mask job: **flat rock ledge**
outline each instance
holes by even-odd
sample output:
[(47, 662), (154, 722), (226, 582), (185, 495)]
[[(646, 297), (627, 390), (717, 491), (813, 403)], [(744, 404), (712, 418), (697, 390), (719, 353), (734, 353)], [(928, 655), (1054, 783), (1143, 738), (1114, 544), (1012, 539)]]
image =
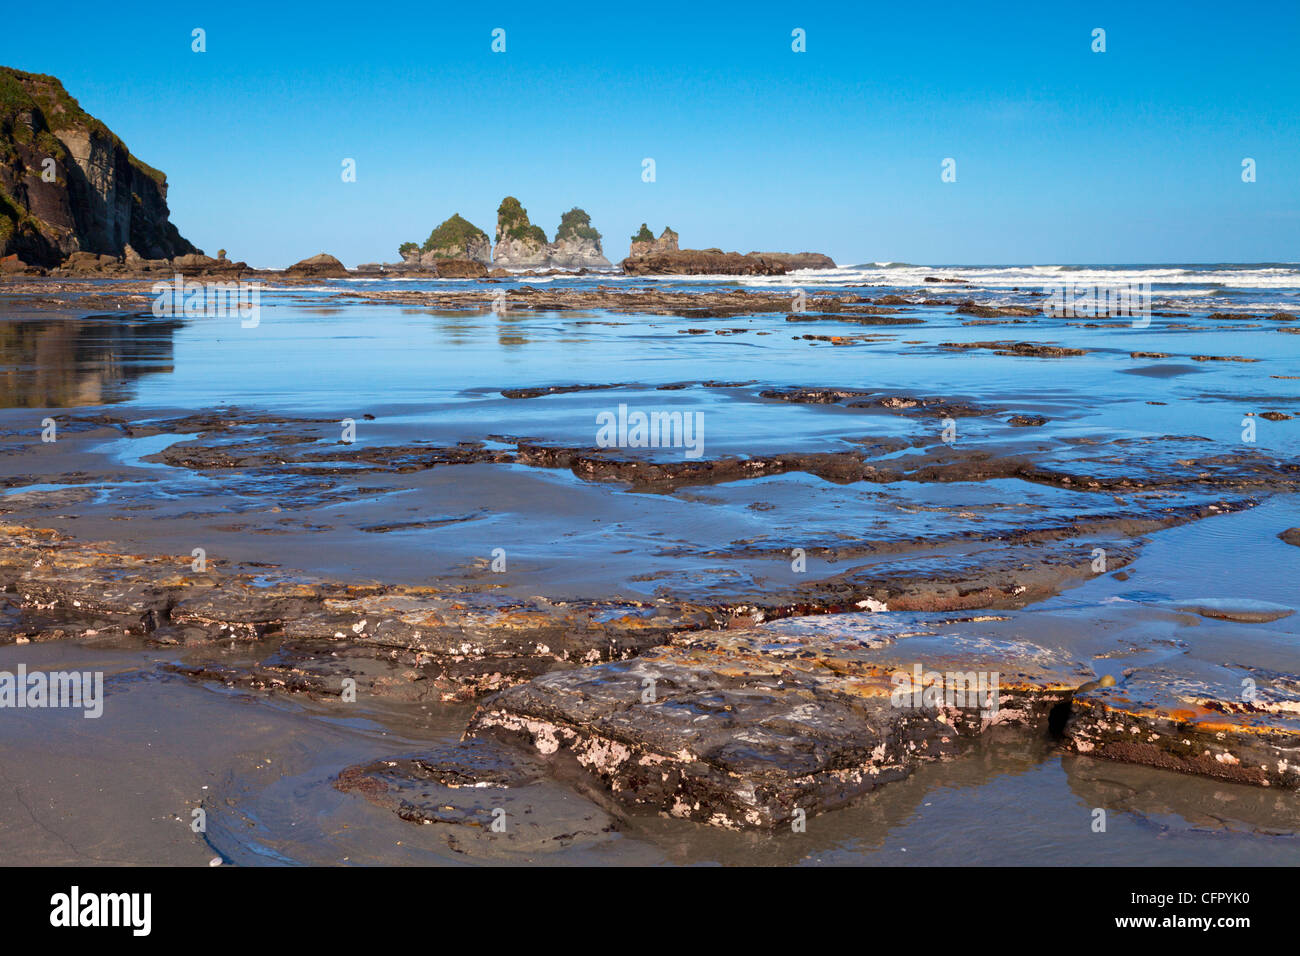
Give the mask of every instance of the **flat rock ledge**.
[[(512, 743), (546, 760), (556, 775), (589, 790), (606, 791), (620, 803), (726, 828), (770, 828), (841, 806), (881, 785), (905, 777), (921, 762), (956, 756), (992, 725), (1015, 725), (1046, 732), (1058, 708), (1093, 676), (1091, 670), (1050, 651), (1024, 644), (923, 633), (903, 637), (904, 623), (881, 616), (859, 614), (783, 621), (760, 627), (694, 635), (626, 661), (550, 675), (511, 688), (485, 702), (471, 720), (467, 735)], [(918, 668), (945, 674), (954, 693), (931, 701), (919, 682), (900, 691), (900, 674), (913, 675)], [(998, 674), (997, 697), (979, 692), (979, 674)]]
[(79, 543), (48, 529), (0, 524), (0, 645), (65, 639), (131, 637), (166, 646), (200, 647), (235, 642), (262, 649), (259, 664), (234, 666), (217, 661), (173, 665), (173, 669), (190, 677), (244, 687), (338, 697), (345, 678), (355, 678), (359, 692), (417, 700), (459, 701), (529, 679), (551, 668), (597, 663), (661, 644), (679, 629), (716, 626), (718, 620), (703, 609), (651, 602), (549, 601), (543, 598), (525, 602), (434, 588), (334, 582), (277, 570), (230, 568), (213, 564), (198, 573), (181, 556), (120, 554), (108, 543)]
[[(1003, 619), (988, 615), (921, 620), (909, 615), (858, 613), (787, 619), (754, 627), (680, 635), (674, 644), (649, 649), (636, 658), (545, 675), (486, 698), (471, 719), (463, 742), (497, 752), (503, 745), (544, 764), (551, 776), (617, 813), (641, 809), (729, 829), (770, 829), (844, 805), (884, 784), (904, 778), (922, 763), (959, 757), (996, 725), (1058, 738), (1066, 750), (1093, 757), (1300, 793), (1300, 677), (1241, 666), (1220, 666), (1184, 657), (1128, 672), (1119, 680), (1098, 677), (1090, 666), (1029, 642), (982, 637), (972, 623)], [(426, 754), (424, 774), (437, 774), (441, 757)], [(987, 696), (996, 674), (996, 698)]]
[(1092, 689), (1075, 697), (1066, 736), (1072, 749), (1082, 754), (1236, 782), (1300, 792), (1300, 677), (1236, 665), (1215, 665), (1202, 662), (1193, 667), (1143, 669), (1115, 687)]

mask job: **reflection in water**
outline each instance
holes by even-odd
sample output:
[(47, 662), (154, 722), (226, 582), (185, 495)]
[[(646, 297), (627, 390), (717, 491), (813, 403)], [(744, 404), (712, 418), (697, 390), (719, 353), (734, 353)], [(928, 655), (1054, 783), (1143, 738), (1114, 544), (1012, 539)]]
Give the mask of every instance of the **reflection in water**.
[(89, 406), (123, 402), (133, 397), (132, 381), (148, 373), (173, 372), (173, 335), (182, 324), (176, 320), (107, 315), (79, 319), (65, 318), (0, 321), (0, 408), (23, 407), (35, 408)]
[(1165, 831), (1250, 832), (1289, 837), (1300, 835), (1300, 804), (1289, 794), (1266, 788), (1228, 784), (1208, 778), (1191, 776), (1179, 777), (1177, 786), (1170, 786), (1170, 777), (1146, 767), (1069, 755), (1062, 758), (1062, 766), (1068, 777), (1070, 788), (1087, 807), (1101, 807), (1134, 815), (1146, 825)]
[(439, 310), (408, 309), (401, 312), (405, 315), (431, 315), (439, 320), (434, 330), (440, 333), (445, 344), (452, 346), (465, 346), (471, 343), (478, 326), (473, 315), (468, 316), (464, 313)]
[(527, 320), (532, 317), (528, 315), (495, 313), (487, 310), (469, 313), (457, 311), (405, 309), (401, 313), (405, 315), (432, 315), (440, 319), (435, 331), (440, 332), (446, 344), (453, 346), (467, 346), (477, 343), (484, 332), (495, 324), (497, 343), (504, 348), (511, 349), (531, 344), (532, 338), (528, 335)]
[(504, 324), (499, 325), (497, 338), (498, 344), (505, 348), (514, 348), (529, 344), (530, 340), (522, 326), (508, 326)]

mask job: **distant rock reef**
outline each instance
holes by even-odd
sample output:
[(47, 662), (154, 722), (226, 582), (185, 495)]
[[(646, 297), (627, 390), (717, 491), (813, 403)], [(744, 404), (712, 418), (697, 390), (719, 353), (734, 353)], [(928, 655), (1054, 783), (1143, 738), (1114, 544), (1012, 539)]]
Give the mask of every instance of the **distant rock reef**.
[(696, 249), (679, 249), (679, 235), (667, 226), (656, 240), (648, 225), (643, 223), (638, 233), (631, 237), (630, 255), (619, 264), (624, 273), (635, 275), (781, 275), (801, 269), (835, 269), (835, 263), (826, 255), (808, 252), (794, 253), (752, 252), (743, 255), (737, 252), (725, 252), (718, 248)]

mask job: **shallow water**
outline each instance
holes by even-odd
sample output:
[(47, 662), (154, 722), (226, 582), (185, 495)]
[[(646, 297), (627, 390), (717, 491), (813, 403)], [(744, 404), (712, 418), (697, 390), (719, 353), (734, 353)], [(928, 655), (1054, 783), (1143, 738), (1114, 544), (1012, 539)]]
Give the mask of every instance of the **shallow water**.
[[(975, 538), (1218, 499), (1220, 492), (1178, 489), (1120, 498), (1016, 480), (836, 484), (803, 472), (653, 492), (579, 478), (566, 470), (486, 463), (423, 470), (289, 475), (172, 467), (157, 456), (198, 439), (196, 430), (129, 436), (99, 414), (140, 426), (221, 408), (319, 421), (276, 426), (300, 448), (337, 449), (343, 418), (356, 421), (356, 447), (544, 444), (594, 446), (598, 413), (629, 408), (701, 413), (705, 459), (878, 447), (878, 460), (945, 446), (941, 415), (776, 401), (760, 393), (785, 386), (844, 388), (968, 403), (984, 413), (956, 418), (954, 449), (1037, 456), (1043, 462), (1167, 474), (1183, 455), (1246, 454), (1289, 460), (1300, 451), (1300, 420), (1260, 420), (1265, 411), (1300, 416), (1300, 339), (1285, 321), (1208, 319), (1210, 311), (1295, 311), (1300, 284), (1295, 267), (1095, 270), (1125, 278), (1151, 273), (1157, 309), (1198, 311), (1190, 317), (1153, 317), (1149, 329), (1046, 317), (977, 326), (948, 307), (906, 307), (920, 325), (867, 325), (836, 318), (790, 323), (784, 313), (710, 319), (584, 311), (464, 313), (357, 302), (336, 294), (385, 282), (343, 281), (263, 293), (261, 322), (6, 312), (0, 295), (0, 511), (9, 519), (145, 552), (185, 555), (200, 544), (216, 559), (343, 578), (475, 586), (494, 547), (510, 553), (507, 593), (575, 598), (758, 595), (797, 584), (788, 553), (806, 547), (811, 576), (893, 562), (943, 566), (985, 560)], [(1293, 863), (1300, 859), (1300, 798), (1063, 754), (1050, 740), (995, 739), (967, 758), (927, 767), (846, 809), (811, 819), (807, 834), (741, 835), (634, 814), (607, 831), (566, 841), (554, 837), (590, 808), (559, 786), (535, 796), (554, 824), (511, 847), (406, 823), (331, 783), (341, 768), (459, 736), (467, 707), (370, 702), (348, 712), (303, 698), (228, 692), (165, 672), (186, 653), (127, 646), (0, 646), (0, 668), (74, 662), (115, 670), (111, 721), (32, 714), (0, 720), (6, 787), (0, 802), (0, 849), (11, 861), (346, 862), (452, 861), (866, 863)], [(1300, 522), (1294, 497), (1269, 491), (1253, 509), (1149, 534), (1124, 580), (1099, 576), (988, 627), (1051, 640), (1115, 669), (1132, 662), (1110, 648), (1177, 643), (1207, 654), (1242, 641), (1268, 666), (1300, 670), (1296, 619), (1229, 625), (1175, 612), (1178, 602), (1219, 599), (1295, 604), (1300, 551), (1275, 536)], [(1049, 267), (971, 269), (872, 265), (770, 280), (662, 282), (685, 288), (774, 286), (878, 295), (894, 291), (1002, 303), (1033, 301), (1010, 287), (1041, 288)], [(1084, 356), (1041, 358), (942, 348), (940, 344), (997, 340), (1049, 343), (1088, 351)], [(618, 388), (511, 400), (503, 388), (618, 383)], [(546, 280), (547, 287), (651, 284), (602, 276)], [(197, 801), (210, 808), (208, 834), (193, 835), (183, 821)], [(922, 276), (953, 274), (975, 286), (920, 285)], [(1090, 832), (1093, 807), (1112, 812), (1107, 834)], [(805, 334), (870, 337), (845, 346), (801, 338)], [(681, 447), (634, 452), (661, 461), (682, 461)], [(45, 417), (59, 423), (58, 442), (39, 441)], [(1014, 414), (1046, 417), (1040, 427), (1011, 426)], [(217, 445), (267, 437), (237, 429)], [(1243, 441), (1246, 413), (1254, 413), (1255, 441)], [(1197, 361), (1192, 356), (1240, 357), (1257, 361)]]

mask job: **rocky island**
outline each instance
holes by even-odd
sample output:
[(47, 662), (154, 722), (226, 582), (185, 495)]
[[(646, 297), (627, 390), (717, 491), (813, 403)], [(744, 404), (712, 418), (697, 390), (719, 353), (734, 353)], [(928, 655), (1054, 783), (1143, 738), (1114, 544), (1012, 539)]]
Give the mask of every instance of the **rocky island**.
[(603, 255), (600, 233), (591, 226), (590, 215), (576, 206), (563, 215), (554, 242), (548, 242), (545, 231), (530, 222), (527, 211), (514, 196), (507, 196), (499, 207), (493, 263), (499, 268), (608, 268), (611, 264)]
[(514, 196), (507, 196), (499, 206), (494, 251), (494, 264), (503, 268), (517, 268), (544, 267), (549, 264), (548, 242), (544, 230), (530, 222), (527, 211)]
[(414, 260), (424, 267), (435, 266), (439, 260), (466, 260), (479, 263), (485, 266), (490, 265), (492, 260), (490, 239), (485, 232), (462, 217), (456, 212), (434, 229), (416, 254), (413, 249), (410, 257), (404, 255), (405, 262)]
[(604, 257), (601, 245), (601, 234), (591, 226), (590, 216), (582, 209), (575, 207), (563, 214), (554, 242), (548, 246), (549, 264), (555, 268), (607, 268), (612, 264)]
[(527, 211), (515, 197), (507, 196), (498, 207), (495, 246), (486, 233), (457, 213), (436, 228), (422, 246), (412, 242), (403, 242), (399, 248), (402, 262), (382, 265), (368, 264), (357, 267), (359, 271), (425, 273), (445, 278), (485, 278), (490, 267), (503, 273), (507, 270), (557, 269), (562, 270), (610, 268), (611, 264), (602, 254), (600, 233), (592, 226), (589, 214), (576, 206), (563, 215), (554, 242), (548, 241), (544, 230), (530, 221)]

